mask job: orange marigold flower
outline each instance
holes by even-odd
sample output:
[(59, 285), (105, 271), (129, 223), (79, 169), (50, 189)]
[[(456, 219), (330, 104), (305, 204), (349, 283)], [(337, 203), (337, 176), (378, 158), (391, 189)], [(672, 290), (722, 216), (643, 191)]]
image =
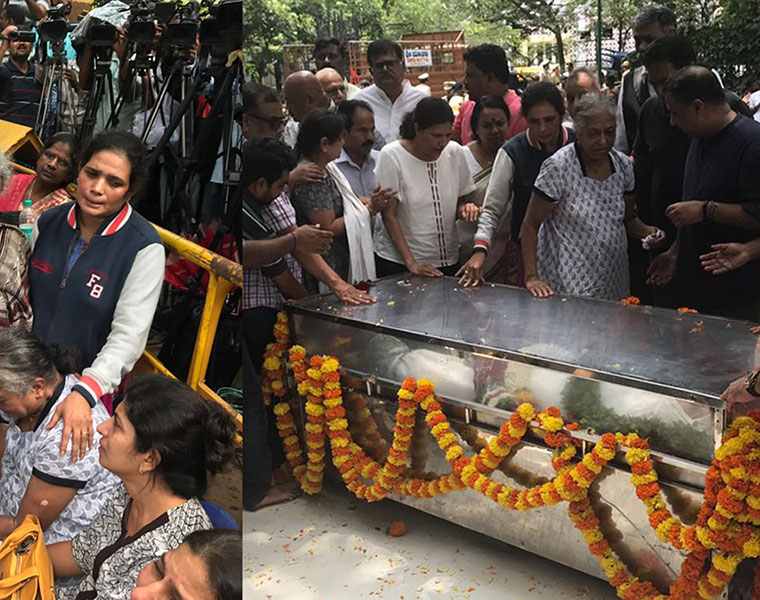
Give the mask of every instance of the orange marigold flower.
[(647, 460), (634, 464), (631, 468), (633, 473), (639, 475), (643, 475), (649, 473), (653, 468), (651, 461)]
[(589, 549), (592, 554), (596, 556), (601, 556), (607, 553), (611, 549), (606, 541), (602, 540), (603, 541), (596, 542), (590, 545)]
[(660, 490), (659, 486), (655, 481), (653, 483), (637, 486), (636, 493), (640, 499), (644, 500), (657, 494)]

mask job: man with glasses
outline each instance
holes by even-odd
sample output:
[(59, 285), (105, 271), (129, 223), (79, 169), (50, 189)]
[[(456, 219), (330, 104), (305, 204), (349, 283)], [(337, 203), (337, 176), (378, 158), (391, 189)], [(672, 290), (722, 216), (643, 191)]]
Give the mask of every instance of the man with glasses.
[(327, 67), (316, 72), (316, 76), (322, 87), (328, 99), (337, 105), (347, 99), (346, 84), (344, 80), (336, 70), (330, 67)]
[(347, 99), (351, 99), (360, 91), (359, 87), (350, 83), (346, 77), (348, 71), (348, 67), (347, 63), (348, 55), (345, 45), (335, 38), (317, 40), (315, 44), (313, 54), (317, 72), (329, 67), (338, 72), (343, 79)]
[(367, 51), (367, 58), (375, 83), (357, 94), (353, 99), (366, 101), (373, 110), (376, 127), (387, 143), (397, 140), (399, 136), (399, 129), (405, 115), (416, 107), (418, 102), (428, 96), (422, 91), (413, 87), (404, 77), (403, 53), (400, 45), (388, 40), (381, 39), (371, 43)]

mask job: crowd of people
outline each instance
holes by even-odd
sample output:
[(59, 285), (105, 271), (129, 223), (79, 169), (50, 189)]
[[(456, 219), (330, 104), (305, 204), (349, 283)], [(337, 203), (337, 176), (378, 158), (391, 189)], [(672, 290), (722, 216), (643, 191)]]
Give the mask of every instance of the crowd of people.
[[(647, 5), (637, 15), (631, 26), (641, 64), (625, 73), (616, 98), (603, 91), (594, 71), (580, 66), (558, 82), (547, 79), (529, 84), (520, 95), (513, 89), (506, 51), (492, 43), (471, 47), (464, 56), (468, 97), (455, 116), (447, 100), (433, 97), (405, 76), (402, 48), (390, 40), (376, 40), (367, 47), (367, 60), (374, 83), (359, 90), (348, 88), (345, 51), (337, 40), (322, 40), (316, 44), (317, 70), (291, 73), (284, 84), (284, 105), (276, 90), (252, 82), (243, 89), (244, 157), (241, 185), (244, 189), (244, 310), (252, 378), (258, 370), (278, 311), (287, 300), (333, 291), (346, 304), (375, 303), (368, 280), (406, 272), (425, 277), (456, 275), (467, 288), (485, 281), (525, 287), (535, 297), (563, 294), (618, 301), (634, 293), (647, 303), (665, 307), (689, 307), (707, 313), (759, 321), (757, 294), (760, 244), (760, 128), (749, 106), (724, 86), (718, 72), (698, 64), (691, 42), (677, 32), (675, 15), (667, 6)], [(254, 473), (246, 506), (277, 500), (284, 492), (269, 489), (271, 470)], [(263, 403), (249, 425), (266, 426)]]
[[(61, 16), (71, 1), (11, 0), (0, 9), (0, 78), (0, 125), (17, 124), (40, 135), (42, 148), (30, 172), (12, 170), (21, 160), (0, 154), (0, 540), (7, 538), (30, 514), (38, 517), (55, 576), (55, 596), (61, 598), (238, 600), (241, 596), (241, 535), (229, 514), (205, 500), (210, 474), (218, 473), (234, 456), (236, 425), (226, 410), (176, 380), (162, 375), (130, 376), (145, 348), (164, 286), (168, 255), (144, 203), (136, 207), (136, 198), (151, 194), (150, 182), (162, 178), (174, 185), (181, 164), (148, 160), (158, 140), (169, 130), (175, 143), (179, 132), (168, 127), (183, 97), (180, 82), (167, 88), (154, 123), (146, 127), (147, 114), (159, 101), (159, 91), (178, 60), (195, 73), (202, 60), (198, 41), (183, 55), (161, 38), (149, 51), (158, 68), (129, 83), (136, 45), (117, 27), (113, 44), (97, 50), (89, 35), (66, 37), (67, 63), (49, 95), (42, 84), (53, 63), (40, 32), (51, 11)], [(222, 186), (221, 130), (206, 158), (199, 162), (207, 197), (201, 199), (208, 222), (223, 215), (217, 192)], [(112, 89), (98, 105), (92, 105), (97, 55), (102, 64), (107, 53)], [(209, 115), (208, 96), (194, 94), (189, 117)], [(97, 108), (92, 132), (82, 126), (88, 103)], [(114, 99), (124, 97), (119, 119), (111, 119)], [(129, 6), (116, 3), (123, 22), (129, 19)], [(29, 226), (28, 240), (19, 227)]]

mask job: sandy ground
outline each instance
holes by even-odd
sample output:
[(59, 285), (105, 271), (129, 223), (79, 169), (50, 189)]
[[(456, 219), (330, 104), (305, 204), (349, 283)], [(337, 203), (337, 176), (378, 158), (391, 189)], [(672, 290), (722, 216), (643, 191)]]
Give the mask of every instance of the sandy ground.
[[(389, 500), (371, 504), (358, 501), (341, 488), (328, 488), (315, 497), (302, 497), (293, 502), (244, 514), (244, 600), (340, 600), (345, 599), (426, 600), (431, 598), (457, 600), (611, 600), (616, 598), (614, 591), (607, 583)], [(399, 519), (405, 520), (409, 531), (402, 537), (390, 537), (386, 532), (390, 523)]]
[(227, 465), (225, 469), (210, 480), (208, 490), (204, 499), (211, 501), (223, 507), (235, 518), (239, 525), (242, 525), (242, 482), (241, 451), (238, 451), (235, 459)]

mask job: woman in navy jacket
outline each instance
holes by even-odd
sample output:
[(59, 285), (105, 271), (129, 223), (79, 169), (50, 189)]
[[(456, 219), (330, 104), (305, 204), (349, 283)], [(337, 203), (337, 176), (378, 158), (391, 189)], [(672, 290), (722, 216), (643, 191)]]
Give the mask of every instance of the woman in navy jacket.
[(62, 455), (72, 437), (72, 459), (83, 455), (92, 443), (91, 407), (104, 395), (113, 391), (139, 358), (145, 346), (160, 293), (164, 273), (165, 251), (159, 236), (151, 224), (132, 209), (129, 203), (146, 173), (144, 149), (138, 138), (129, 132), (110, 130), (93, 137), (84, 152), (78, 177), (75, 202), (62, 205), (45, 212), (36, 223), (30, 273), (31, 298), (34, 315), (34, 329), (47, 343), (77, 347), (82, 354), (84, 367), (80, 381), (57, 409), (49, 427), (64, 419), (64, 430), (61, 445)]

